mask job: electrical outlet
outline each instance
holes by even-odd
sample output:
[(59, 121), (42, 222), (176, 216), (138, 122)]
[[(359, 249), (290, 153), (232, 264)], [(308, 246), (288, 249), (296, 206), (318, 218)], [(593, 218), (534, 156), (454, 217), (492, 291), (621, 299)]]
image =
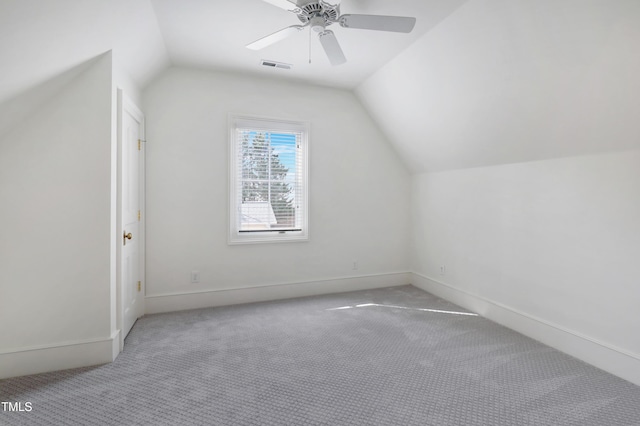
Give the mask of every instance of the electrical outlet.
[(358, 261), (353, 261), (352, 268), (354, 270), (358, 270)]
[(191, 273), (191, 283), (199, 283), (200, 281), (200, 272), (196, 270), (192, 270)]
[(446, 267), (445, 265), (441, 265), (440, 268), (440, 275), (445, 275), (446, 273)]

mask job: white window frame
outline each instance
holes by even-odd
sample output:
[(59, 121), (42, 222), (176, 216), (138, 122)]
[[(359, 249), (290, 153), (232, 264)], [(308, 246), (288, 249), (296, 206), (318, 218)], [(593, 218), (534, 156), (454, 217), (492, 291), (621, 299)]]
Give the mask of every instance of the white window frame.
[[(230, 114), (228, 127), (229, 131), (229, 223), (228, 245), (266, 243), (297, 242), (309, 240), (309, 225), (308, 221), (309, 211), (309, 174), (308, 155), (309, 123), (305, 121), (295, 121), (243, 115)], [(299, 141), (300, 147), (299, 154), (301, 158), (297, 162), (300, 168), (295, 172), (301, 176), (302, 200), (297, 205), (302, 210), (300, 227), (300, 231), (295, 230), (254, 232), (240, 232), (241, 189), (239, 183), (239, 172), (238, 144), (242, 142), (238, 141), (238, 129), (248, 129), (265, 131), (299, 132), (301, 136)]]

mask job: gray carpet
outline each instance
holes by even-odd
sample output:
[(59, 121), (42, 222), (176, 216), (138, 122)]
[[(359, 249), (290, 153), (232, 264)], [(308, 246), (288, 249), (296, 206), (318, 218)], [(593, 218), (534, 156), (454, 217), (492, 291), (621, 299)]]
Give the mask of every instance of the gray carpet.
[(480, 317), (460, 314), (467, 311), (410, 286), (147, 316), (138, 321), (126, 341), (125, 349), (114, 364), (0, 381), (0, 401), (31, 401), (34, 409), (28, 413), (0, 412), (0, 425), (435, 425), (561, 425), (640, 425), (640, 388)]

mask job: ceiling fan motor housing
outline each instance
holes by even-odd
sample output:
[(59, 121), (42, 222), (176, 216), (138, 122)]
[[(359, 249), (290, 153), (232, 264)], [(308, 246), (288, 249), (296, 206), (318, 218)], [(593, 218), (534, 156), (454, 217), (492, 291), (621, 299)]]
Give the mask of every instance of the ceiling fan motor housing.
[(309, 23), (313, 31), (319, 33), (324, 31), (325, 27), (337, 21), (340, 13), (339, 10), (339, 5), (332, 5), (322, 0), (318, 1), (313, 1), (301, 7), (296, 13), (300, 21), (304, 24)]

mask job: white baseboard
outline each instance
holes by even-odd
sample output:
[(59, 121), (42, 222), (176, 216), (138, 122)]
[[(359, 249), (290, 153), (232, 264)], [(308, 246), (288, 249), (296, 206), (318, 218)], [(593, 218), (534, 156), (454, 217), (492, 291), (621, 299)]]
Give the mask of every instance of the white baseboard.
[(220, 289), (198, 292), (145, 296), (145, 313), (150, 314), (228, 305), (266, 301), (334, 293), (406, 285), (410, 284), (410, 273), (403, 272), (332, 279), (304, 282), (249, 287), (230, 289)]
[(112, 362), (119, 352), (119, 330), (109, 338), (69, 342), (53, 345), (24, 348), (14, 349), (0, 353), (0, 379), (69, 369), (103, 364)]
[(111, 340), (111, 361), (109, 362), (115, 361), (118, 355), (122, 352), (123, 348), (121, 342), (120, 330), (116, 330), (116, 332), (112, 335)]
[(456, 288), (450, 285), (417, 273), (412, 273), (412, 285), (481, 315), (486, 318), (561, 351), (630, 382), (640, 386), (640, 355), (622, 349), (581, 334), (501, 304)]

